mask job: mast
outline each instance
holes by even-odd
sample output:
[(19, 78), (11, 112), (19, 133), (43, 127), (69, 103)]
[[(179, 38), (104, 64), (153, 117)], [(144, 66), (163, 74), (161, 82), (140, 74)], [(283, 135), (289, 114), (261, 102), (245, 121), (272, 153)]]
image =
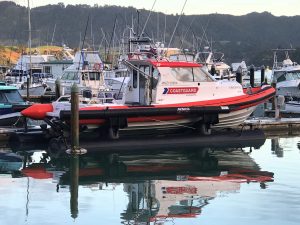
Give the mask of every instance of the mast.
[(32, 73), (32, 69), (31, 54), (31, 18), (30, 5), (29, 0), (28, 1), (28, 20), (29, 36), (28, 44), (29, 52), (29, 74), (27, 74), (27, 101), (29, 98), (29, 89), (32, 78), (31, 80)]

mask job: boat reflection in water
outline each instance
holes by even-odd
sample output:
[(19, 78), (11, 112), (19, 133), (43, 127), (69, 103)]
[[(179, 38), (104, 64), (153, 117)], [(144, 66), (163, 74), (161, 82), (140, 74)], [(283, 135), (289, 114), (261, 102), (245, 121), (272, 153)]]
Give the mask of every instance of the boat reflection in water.
[[(248, 152), (240, 148), (226, 148), (220, 149), (207, 147), (196, 150), (191, 150), (184, 148), (175, 151), (169, 150), (151, 152), (141, 150), (137, 153), (104, 153), (90, 152), (86, 155), (76, 156), (63, 155), (50, 158), (47, 153), (40, 154), (41, 158), (39, 163), (27, 163), (22, 170), (23, 175), (37, 179), (52, 178), (57, 184), (57, 191), (70, 184), (70, 207), (71, 215), (74, 219), (80, 215), (78, 208), (78, 195), (80, 196), (80, 186), (87, 187), (99, 191), (123, 185), (123, 191), (128, 195), (128, 204), (120, 216), (123, 222), (142, 224), (153, 222), (158, 222), (162, 223), (177, 218), (193, 218), (201, 214), (201, 209), (221, 194), (236, 193), (243, 183), (256, 182), (262, 188), (266, 188), (267, 183), (273, 181), (273, 173), (260, 170), (259, 166), (253, 161)], [(31, 157), (35, 157), (34, 153)]]

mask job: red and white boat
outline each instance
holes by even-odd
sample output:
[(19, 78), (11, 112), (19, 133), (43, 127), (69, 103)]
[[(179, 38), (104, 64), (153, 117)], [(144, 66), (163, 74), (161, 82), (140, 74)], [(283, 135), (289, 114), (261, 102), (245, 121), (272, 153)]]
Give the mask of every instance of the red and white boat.
[[(106, 129), (113, 137), (117, 137), (119, 129), (130, 129), (167, 128), (185, 126), (192, 127), (205, 133), (209, 133), (211, 128), (223, 128), (236, 127), (245, 121), (255, 109), (257, 105), (262, 103), (274, 96), (275, 90), (269, 85), (246, 90), (236, 81), (221, 80), (217, 81), (197, 63), (189, 62), (176, 62), (164, 60), (150, 59), (141, 55), (136, 54), (123, 61), (128, 69), (130, 76), (126, 83), (122, 84), (122, 100), (98, 103), (86, 103), (80, 105), (79, 117), (81, 125)], [(64, 101), (60, 100), (49, 104), (36, 104), (22, 111), (22, 115), (37, 120), (44, 120), (51, 125), (53, 120), (68, 124), (71, 114), (69, 101)]]

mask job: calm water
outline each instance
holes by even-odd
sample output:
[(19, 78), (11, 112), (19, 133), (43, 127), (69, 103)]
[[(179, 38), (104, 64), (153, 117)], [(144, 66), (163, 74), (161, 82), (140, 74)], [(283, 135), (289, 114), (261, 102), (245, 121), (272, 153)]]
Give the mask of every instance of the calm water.
[[(93, 225), (106, 224), (207, 224), (261, 224), (283, 225), (300, 223), (300, 152), (297, 145), (300, 140), (299, 136), (289, 138), (269, 139), (258, 149), (245, 148), (241, 149), (223, 149), (224, 151), (209, 149), (194, 151), (187, 149), (180, 151), (163, 151), (153, 154), (142, 151), (138, 154), (107, 155), (103, 154), (88, 154), (75, 159), (68, 156), (49, 158), (43, 151), (31, 152), (26, 165), (22, 164), (23, 155), (14, 154), (8, 149), (3, 148), (0, 153), (0, 224), (28, 225), (85, 224)], [(76, 177), (77, 165), (79, 165), (79, 181)]]

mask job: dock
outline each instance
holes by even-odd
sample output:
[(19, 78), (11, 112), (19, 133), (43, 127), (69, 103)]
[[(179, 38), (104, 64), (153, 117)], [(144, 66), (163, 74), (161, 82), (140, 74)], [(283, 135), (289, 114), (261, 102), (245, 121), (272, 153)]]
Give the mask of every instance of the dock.
[(300, 118), (277, 118), (279, 119), (273, 118), (264, 117), (262, 118), (251, 118), (246, 120), (243, 125), (243, 128), (252, 130), (253, 129), (260, 129), (264, 131), (266, 136), (271, 136), (280, 134), (285, 135), (299, 135), (300, 133)]
[(47, 95), (30, 95), (30, 96), (27, 100), (27, 96), (26, 95), (22, 95), (22, 98), (26, 101), (37, 103), (49, 103), (55, 100), (56, 100), (56, 96), (51, 94)]
[[(300, 134), (300, 118), (256, 118), (247, 119), (238, 129), (232, 129), (219, 131), (215, 131), (210, 135), (202, 135), (189, 131), (172, 133), (168, 134), (164, 132), (152, 132), (148, 134), (141, 134), (140, 131), (121, 130), (120, 137), (118, 140), (107, 140), (103, 139), (99, 140), (99, 134), (92, 132), (83, 133), (80, 138), (80, 145), (89, 151), (122, 151), (146, 149), (152, 150), (156, 149), (174, 149), (178, 148), (182, 149), (188, 146), (195, 149), (208, 147), (217, 148), (231, 147), (236, 148), (242, 148), (246, 146), (252, 146), (256, 148), (263, 144), (266, 138), (270, 138), (278, 136), (294, 136)], [(33, 148), (48, 148), (49, 137), (45, 137), (42, 129), (38, 126), (27, 127), (27, 131), (23, 128), (0, 128), (0, 142), (10, 142), (12, 150), (29, 150)]]

